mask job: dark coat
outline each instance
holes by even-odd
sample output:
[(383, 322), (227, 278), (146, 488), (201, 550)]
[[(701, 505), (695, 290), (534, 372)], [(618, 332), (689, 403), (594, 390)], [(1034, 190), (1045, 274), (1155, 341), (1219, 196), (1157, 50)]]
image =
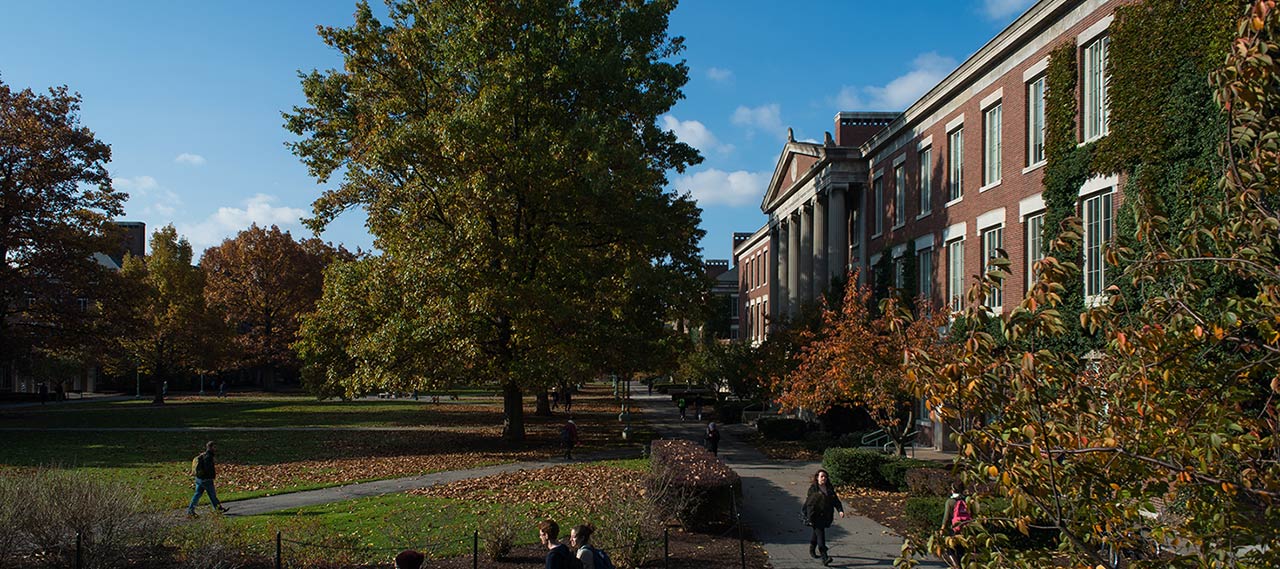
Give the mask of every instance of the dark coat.
[(830, 494), (822, 492), (817, 484), (811, 484), (806, 497), (803, 513), (810, 526), (821, 528), (831, 527), (836, 511), (843, 512), (842, 504), (832, 487)]

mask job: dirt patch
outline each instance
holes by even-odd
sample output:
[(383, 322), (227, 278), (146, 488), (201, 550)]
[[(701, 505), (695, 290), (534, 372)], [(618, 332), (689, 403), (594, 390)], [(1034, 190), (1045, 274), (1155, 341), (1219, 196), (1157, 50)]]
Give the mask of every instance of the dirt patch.
[[(905, 504), (909, 496), (907, 492), (893, 492), (860, 488), (849, 486), (843, 486), (836, 489), (845, 507), (846, 512), (868, 517), (889, 528), (900, 536), (908, 536), (915, 532), (905, 514)], [(939, 512), (939, 522), (941, 519), (941, 512)]]

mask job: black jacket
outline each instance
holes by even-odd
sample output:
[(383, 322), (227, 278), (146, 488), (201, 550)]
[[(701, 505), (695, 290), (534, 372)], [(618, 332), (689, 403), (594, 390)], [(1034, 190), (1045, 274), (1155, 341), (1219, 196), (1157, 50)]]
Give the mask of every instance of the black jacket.
[(822, 492), (817, 484), (812, 484), (809, 489), (806, 498), (803, 511), (805, 519), (813, 527), (825, 528), (831, 526), (834, 518), (834, 513), (838, 511), (843, 512), (842, 504), (832, 487), (830, 494)]

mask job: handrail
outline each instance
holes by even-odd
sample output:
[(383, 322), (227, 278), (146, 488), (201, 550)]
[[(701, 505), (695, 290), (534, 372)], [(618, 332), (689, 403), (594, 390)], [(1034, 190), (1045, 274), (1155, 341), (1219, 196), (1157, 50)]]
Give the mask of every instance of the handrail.
[(888, 433), (883, 429), (881, 429), (867, 434), (862, 437), (861, 442), (861, 446), (879, 446), (881, 441), (889, 438)]

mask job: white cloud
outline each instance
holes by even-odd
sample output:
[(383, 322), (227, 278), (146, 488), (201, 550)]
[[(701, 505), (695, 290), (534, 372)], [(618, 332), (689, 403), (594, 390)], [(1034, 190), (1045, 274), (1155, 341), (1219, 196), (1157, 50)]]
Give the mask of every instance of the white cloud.
[(187, 153), (180, 153), (174, 160), (175, 163), (198, 166), (205, 164), (206, 160), (204, 157), (197, 154)]
[(158, 182), (151, 176), (144, 175), (130, 178), (112, 178), (112, 182), (113, 188), (127, 192), (140, 192), (145, 194), (148, 190), (152, 190), (158, 188)]
[(732, 81), (734, 77), (732, 70), (724, 69), (716, 67), (709, 67), (706, 72), (707, 77), (713, 81), (720, 83), (726, 83)]
[(982, 8), (985, 15), (992, 20), (1003, 20), (1021, 13), (1029, 7), (1036, 0), (982, 0)]
[(771, 175), (767, 172), (754, 172), (742, 171), (726, 172), (715, 168), (703, 171), (680, 176), (675, 180), (674, 187), (681, 192), (690, 192), (702, 208), (713, 205), (740, 206), (756, 203), (762, 198)]
[(780, 114), (780, 104), (774, 103), (753, 108), (738, 106), (731, 118), (733, 124), (746, 127), (750, 129), (775, 133), (781, 136), (784, 135), (783, 126)]
[(283, 229), (297, 229), (301, 227), (300, 219), (308, 213), (304, 210), (275, 204), (279, 198), (265, 194), (257, 194), (243, 202), (244, 208), (223, 206), (204, 220), (193, 224), (177, 224), (180, 233), (188, 238), (197, 250), (220, 244), (222, 240), (231, 237), (255, 223), (261, 226), (279, 225)]
[(716, 151), (722, 154), (729, 154), (734, 148), (732, 144), (722, 144), (712, 132), (702, 123), (696, 120), (681, 121), (671, 114), (661, 116), (663, 128), (674, 132), (680, 141), (690, 145), (705, 153)]
[(940, 55), (935, 52), (920, 54), (913, 62), (911, 71), (894, 79), (884, 86), (844, 86), (833, 102), (842, 110), (902, 110), (916, 101), (951, 72), (958, 65), (954, 59)]

